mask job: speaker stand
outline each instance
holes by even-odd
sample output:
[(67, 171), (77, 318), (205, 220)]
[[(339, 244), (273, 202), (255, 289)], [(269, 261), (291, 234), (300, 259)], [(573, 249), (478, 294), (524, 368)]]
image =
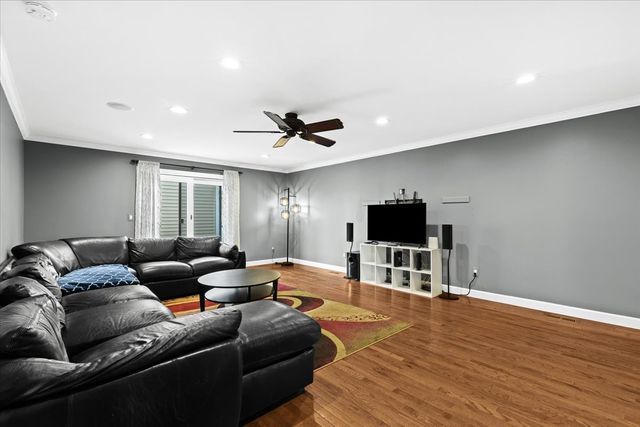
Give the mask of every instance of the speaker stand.
[(447, 291), (440, 294), (439, 297), (440, 298), (447, 300), (458, 300), (459, 296), (455, 294), (450, 293), (450, 261), (451, 249), (448, 249), (447, 266)]
[(458, 300), (459, 298), (458, 296), (447, 291), (440, 294), (439, 297), (440, 298), (447, 300)]
[(294, 264), (295, 263), (288, 261), (284, 261), (286, 262), (278, 262), (275, 264), (282, 266), (293, 266)]

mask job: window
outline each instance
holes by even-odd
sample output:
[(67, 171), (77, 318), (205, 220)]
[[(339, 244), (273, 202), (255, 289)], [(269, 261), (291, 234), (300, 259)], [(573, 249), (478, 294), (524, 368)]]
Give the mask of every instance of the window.
[(178, 236), (192, 237), (217, 235), (221, 235), (221, 210), (222, 176), (213, 174), (167, 170), (162, 169), (161, 174), (161, 205), (160, 236), (164, 238), (170, 238)]

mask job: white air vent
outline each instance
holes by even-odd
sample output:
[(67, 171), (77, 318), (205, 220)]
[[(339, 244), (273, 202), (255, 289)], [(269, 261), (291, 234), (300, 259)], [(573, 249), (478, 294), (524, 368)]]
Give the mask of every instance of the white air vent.
[(35, 18), (43, 20), (50, 22), (55, 21), (57, 13), (49, 4), (45, 2), (24, 0), (25, 7), (26, 13)]

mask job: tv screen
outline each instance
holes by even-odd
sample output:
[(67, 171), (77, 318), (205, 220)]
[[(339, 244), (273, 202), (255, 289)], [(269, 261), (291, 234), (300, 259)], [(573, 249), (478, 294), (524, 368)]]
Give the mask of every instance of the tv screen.
[(367, 219), (367, 239), (373, 241), (416, 244), (426, 244), (426, 228), (427, 224), (426, 203), (418, 203), (414, 204), (369, 205)]

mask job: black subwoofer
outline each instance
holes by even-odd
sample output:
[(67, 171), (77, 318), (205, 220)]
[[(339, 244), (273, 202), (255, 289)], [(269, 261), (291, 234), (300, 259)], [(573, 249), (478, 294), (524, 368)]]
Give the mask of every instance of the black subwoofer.
[(357, 251), (353, 252), (347, 252), (346, 274), (345, 278), (347, 279), (360, 281), (359, 263), (360, 265), (360, 253)]

